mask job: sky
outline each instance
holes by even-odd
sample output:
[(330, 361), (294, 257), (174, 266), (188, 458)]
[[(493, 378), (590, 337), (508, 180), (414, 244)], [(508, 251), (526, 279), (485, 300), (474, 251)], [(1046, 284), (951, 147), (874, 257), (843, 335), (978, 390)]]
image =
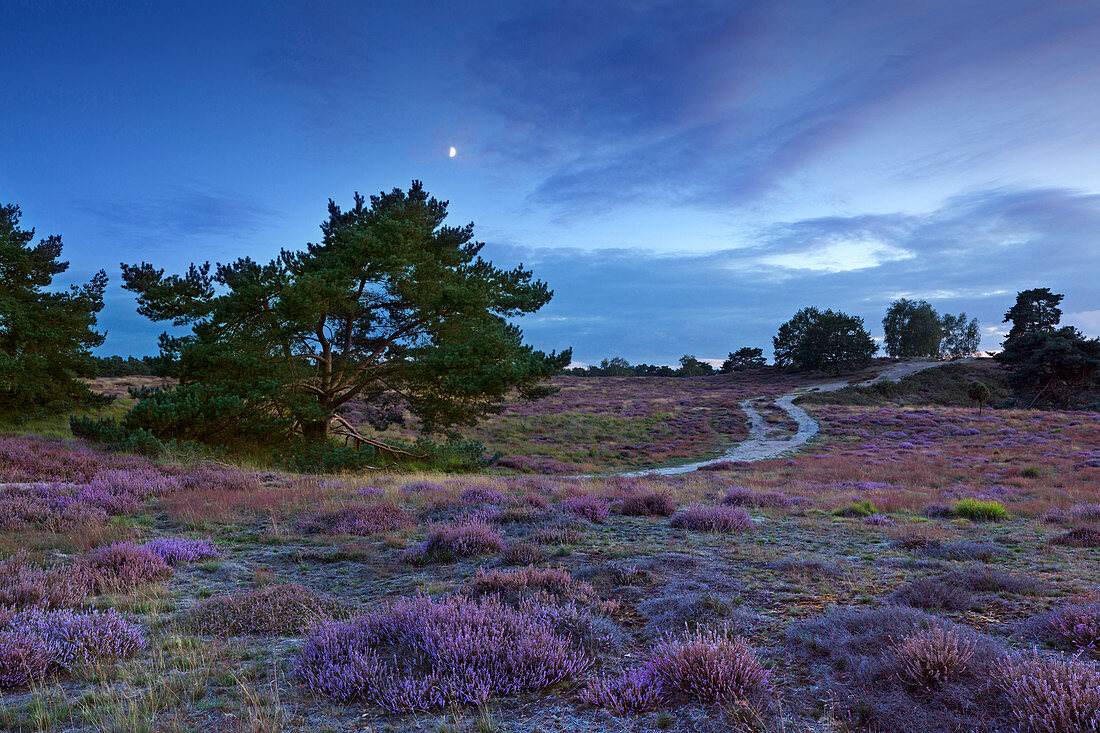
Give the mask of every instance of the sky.
[(572, 347), (578, 363), (619, 355), (635, 363), (673, 363), (684, 353), (715, 360), (742, 346), (770, 347), (777, 327), (805, 305), (859, 314), (877, 338), (886, 306), (896, 297), (924, 298), (941, 312), (965, 312), (983, 323), (983, 348), (996, 349), (1006, 331), (1001, 319), (1019, 290), (1044, 286), (1065, 294), (1063, 321), (1100, 336), (1100, 3), (1093, 0), (808, 1), (544, 2), (64, 2), (5, 0), (0, 6), (0, 202), (21, 205), (24, 227), (62, 236), (71, 269), (58, 283), (81, 282), (103, 267), (112, 279), (99, 325), (108, 335), (98, 354), (151, 355), (163, 326), (137, 316), (133, 296), (120, 288), (119, 264), (147, 261), (176, 273), (193, 261), (265, 260), (318, 239), (329, 198), (347, 206), (356, 191), (370, 194), (422, 180), (430, 193), (449, 202), (454, 224), (473, 222), (485, 256), (502, 266), (527, 265), (556, 292), (549, 306), (518, 321), (530, 343), (544, 350)]

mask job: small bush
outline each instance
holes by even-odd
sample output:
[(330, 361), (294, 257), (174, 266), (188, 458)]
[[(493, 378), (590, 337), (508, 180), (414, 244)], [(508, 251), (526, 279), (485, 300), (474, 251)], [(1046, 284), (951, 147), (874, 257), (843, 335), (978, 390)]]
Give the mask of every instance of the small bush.
[(96, 593), (119, 592), (127, 592), (137, 587), (162, 580), (171, 576), (173, 571), (160, 555), (145, 546), (128, 542), (121, 542), (98, 548), (82, 558), (80, 565), (87, 570), (92, 580), (92, 586)]
[(943, 580), (973, 592), (1005, 592), (1017, 594), (1033, 594), (1038, 592), (1039, 586), (1036, 580), (1030, 577), (1016, 575), (999, 570), (982, 567), (968, 567), (959, 571), (943, 575)]
[(484, 522), (474, 519), (435, 525), (429, 529), (428, 538), (419, 545), (406, 551), (403, 557), (406, 561), (417, 565), (441, 562), (448, 562), (456, 558), (500, 551), (504, 545), (503, 539)]
[(967, 498), (957, 501), (952, 508), (952, 513), (957, 516), (979, 522), (1004, 520), (1008, 515), (1007, 511), (1001, 503), (996, 501)]
[(202, 602), (191, 614), (190, 625), (201, 633), (212, 635), (294, 635), (320, 622), (348, 617), (347, 608), (342, 601), (297, 584), (272, 584), (253, 589), (214, 596)]
[(78, 565), (43, 568), (30, 562), (24, 552), (0, 561), (0, 608), (17, 609), (32, 606), (48, 609), (76, 606), (89, 594), (92, 584), (91, 575), (86, 569)]
[(922, 546), (914, 548), (919, 554), (940, 559), (953, 560), (977, 560), (986, 562), (1003, 555), (1007, 552), (1003, 548), (988, 542), (964, 540), (946, 543), (942, 543), (936, 540), (930, 540)]
[(1072, 506), (1069, 511), (1069, 515), (1077, 520), (1088, 521), (1100, 521), (1100, 503), (1084, 503)]
[(695, 504), (679, 510), (672, 518), (671, 523), (673, 527), (684, 528), (689, 530), (723, 532), (742, 532), (751, 529), (752, 521), (748, 514), (742, 509), (726, 506), (715, 506)]
[(1032, 733), (1095, 733), (1100, 730), (1100, 673), (1095, 666), (1083, 662), (1047, 657), (1034, 652), (1009, 655), (994, 667), (994, 680), (1008, 698), (1009, 705), (1021, 728)]
[(969, 593), (955, 585), (936, 578), (920, 578), (905, 584), (890, 596), (891, 603), (924, 609), (933, 608), (939, 608), (951, 610), (961, 610), (971, 607), (972, 599)]
[(585, 603), (593, 603), (599, 600), (594, 587), (589, 583), (575, 579), (567, 570), (559, 568), (537, 568), (530, 566), (515, 571), (489, 571), (479, 568), (475, 576), (466, 583), (473, 595), (498, 594), (505, 598), (515, 599), (529, 592), (542, 592), (557, 598)]
[(780, 492), (769, 492), (759, 493), (745, 487), (734, 487), (722, 497), (722, 504), (737, 506), (746, 506), (768, 508), (789, 508), (795, 503), (794, 499)]
[(155, 539), (144, 543), (144, 547), (172, 566), (204, 559), (217, 557), (221, 554), (213, 544), (205, 540), (196, 540), (174, 537)]
[(974, 653), (974, 643), (963, 639), (953, 630), (934, 627), (908, 636), (892, 649), (898, 676), (908, 684), (925, 688), (939, 687), (967, 671), (970, 660)]
[(501, 561), (507, 565), (530, 565), (542, 561), (545, 557), (545, 551), (540, 547), (530, 543), (522, 542), (509, 544), (501, 554)]
[(890, 526), (894, 524), (895, 520), (888, 516), (878, 513), (874, 513), (863, 518), (862, 523), (874, 526)]
[(564, 511), (595, 523), (601, 523), (607, 519), (610, 513), (610, 506), (608, 502), (589, 495), (576, 495), (562, 499), (561, 506)]
[(1028, 478), (1040, 478), (1043, 474), (1042, 470), (1038, 467), (1033, 466), (1029, 466), (1022, 469), (1020, 473), (1021, 477)]
[(636, 496), (628, 496), (621, 501), (619, 509), (620, 513), (627, 516), (668, 516), (674, 513), (676, 506), (674, 499), (665, 492), (653, 492), (648, 494)]
[(304, 522), (301, 529), (308, 532), (319, 532), (329, 534), (343, 534), (363, 536), (400, 529), (410, 525), (412, 520), (408, 513), (395, 505), (382, 503), (349, 506), (335, 512), (318, 515)]
[(1093, 548), (1100, 547), (1100, 529), (1092, 527), (1077, 527), (1055, 537), (1050, 541), (1056, 544), (1074, 547)]
[(534, 540), (538, 542), (550, 545), (573, 545), (578, 544), (583, 541), (585, 534), (582, 530), (574, 527), (559, 525), (555, 525), (541, 528), (534, 534)]
[(1037, 616), (1023, 623), (1020, 627), (1021, 632), (1026, 636), (1059, 646), (1067, 646), (1075, 650), (1095, 649), (1100, 653), (1100, 603), (1087, 603), (1064, 606)]
[(324, 624), (312, 630), (296, 660), (294, 674), (300, 683), (315, 693), (338, 701), (363, 700), (394, 712), (422, 711), (452, 705), (481, 705), (494, 695), (513, 695), (545, 688), (583, 673), (591, 665), (587, 656), (573, 641), (549, 629), (545, 623), (490, 596), (476, 600), (452, 596), (437, 600), (426, 597), (402, 599), (347, 622)]
[(490, 487), (480, 486), (472, 486), (463, 490), (460, 495), (460, 499), (464, 502), (470, 504), (504, 504), (507, 500), (506, 496), (500, 491)]
[(32, 608), (15, 614), (0, 629), (0, 689), (12, 689), (39, 683), (56, 674), (74, 674), (91, 665), (115, 661), (130, 656), (145, 646), (140, 628), (124, 620), (116, 611), (79, 613), (69, 610), (48, 611)]
[(834, 511), (834, 516), (847, 517), (868, 517), (878, 512), (872, 502), (868, 500), (852, 502)]
[(745, 637), (730, 637), (721, 630), (700, 630), (682, 637), (666, 639), (656, 646), (642, 665), (628, 670), (618, 677), (595, 680), (582, 692), (581, 699), (592, 704), (611, 708), (618, 711), (638, 711), (650, 709), (670, 700), (692, 700), (706, 704), (741, 705), (761, 699), (773, 690), (770, 673), (758, 659)]

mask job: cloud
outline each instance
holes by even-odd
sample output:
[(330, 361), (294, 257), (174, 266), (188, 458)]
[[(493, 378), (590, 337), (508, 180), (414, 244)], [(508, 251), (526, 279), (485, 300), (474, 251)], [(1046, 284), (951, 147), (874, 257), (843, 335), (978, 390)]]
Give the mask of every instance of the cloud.
[[(611, 204), (657, 201), (723, 208), (742, 206), (768, 196), (904, 100), (915, 98), (940, 84), (990, 72), (976, 83), (1011, 91), (1015, 67), (1062, 44), (1078, 49), (1076, 58), (1082, 68), (1095, 66), (1089, 44), (1067, 42), (1081, 34), (1100, 30), (1100, 7), (1083, 1), (1052, 5), (1031, 0), (1003, 0), (969, 3), (942, 1), (909, 6), (865, 0), (858, 2), (587, 3), (555, 1), (491, 29), (466, 61), (482, 101), (505, 121), (499, 135), (486, 147), (504, 162), (535, 167), (541, 175), (532, 192), (532, 201), (586, 214)], [(1018, 142), (1018, 128), (1007, 124), (1000, 132), (987, 131), (983, 141)], [(943, 150), (935, 151), (938, 168), (951, 163)], [(962, 148), (953, 154), (962, 160), (976, 153)]]
[[(1100, 266), (1100, 196), (1058, 189), (1016, 190), (997, 189), (952, 198), (930, 212), (813, 219), (764, 227), (739, 247), (701, 254), (674, 254), (632, 249), (531, 249), (490, 244), (486, 252), (500, 262), (522, 260), (555, 289), (555, 298), (543, 311), (520, 322), (533, 342), (545, 348), (574, 347), (575, 359), (592, 363), (617, 354), (633, 361), (670, 363), (684, 353), (715, 359), (744, 344), (769, 348), (774, 331), (799, 308), (810, 305), (838, 308), (865, 317), (870, 333), (879, 334), (881, 316), (889, 302), (898, 297), (927, 298), (941, 312), (966, 312), (986, 326), (985, 348), (999, 347), (1000, 320), (1018, 290), (1044, 285), (1067, 294), (1082, 327), (1093, 328), (1100, 300), (1094, 281)], [(821, 256), (813, 247), (822, 241), (848, 243)], [(862, 253), (847, 245), (863, 242)]]
[(202, 190), (183, 190), (168, 195), (124, 201), (113, 198), (81, 199), (76, 203), (77, 207), (101, 222), (103, 238), (107, 241), (164, 247), (223, 237), (236, 238), (244, 237), (257, 231), (278, 219), (278, 213), (256, 200), (236, 195)]

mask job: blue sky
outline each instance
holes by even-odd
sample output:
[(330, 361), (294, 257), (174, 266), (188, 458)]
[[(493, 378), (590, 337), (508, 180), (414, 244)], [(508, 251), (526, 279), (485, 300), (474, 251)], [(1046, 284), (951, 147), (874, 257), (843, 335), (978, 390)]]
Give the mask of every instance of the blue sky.
[(965, 311), (983, 321), (987, 349), (999, 344), (1002, 315), (1020, 289), (1045, 285), (1066, 294), (1064, 320), (1100, 336), (1100, 3), (1091, 1), (808, 2), (220, 3), (6, 2), (0, 5), (0, 201), (21, 204), (24, 225), (63, 236), (73, 281), (104, 267), (113, 280), (101, 322), (109, 334), (101, 353), (152, 354), (160, 327), (136, 316), (132, 297), (118, 287), (118, 262), (146, 261), (177, 271), (193, 261), (265, 258), (317, 239), (327, 203), (423, 180), (431, 193), (449, 200), (456, 223), (474, 221), (488, 256), (502, 266), (524, 262), (556, 290), (553, 303), (519, 323), (540, 349), (572, 347), (579, 362), (620, 355), (636, 362), (673, 362), (683, 353), (714, 359), (741, 345), (769, 346), (776, 327), (804, 305), (839, 308), (864, 316), (874, 335), (888, 301), (899, 296), (926, 298), (941, 311)]

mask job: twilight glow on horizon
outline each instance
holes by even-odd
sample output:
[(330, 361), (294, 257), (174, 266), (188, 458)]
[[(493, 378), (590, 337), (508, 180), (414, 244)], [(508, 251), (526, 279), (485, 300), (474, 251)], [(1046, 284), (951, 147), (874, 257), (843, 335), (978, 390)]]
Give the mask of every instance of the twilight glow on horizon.
[(1065, 294), (1063, 322), (1100, 336), (1100, 5), (1091, 1), (754, 2), (142, 3), (5, 1), (0, 7), (0, 62), (5, 83), (0, 128), (0, 203), (16, 203), (39, 236), (61, 233), (74, 282), (103, 267), (112, 279), (99, 327), (109, 332), (100, 354), (153, 354), (161, 327), (137, 316), (133, 297), (121, 289), (117, 263), (147, 261), (179, 271), (192, 261), (266, 260), (317, 239), (329, 197), (346, 206), (356, 190), (368, 194), (422, 180), (433, 195), (450, 201), (452, 224), (475, 223), (487, 257), (503, 267), (523, 262), (556, 291), (550, 306), (518, 322), (537, 349), (572, 348), (580, 363), (618, 355), (633, 362), (672, 363), (683, 353), (718, 359), (740, 346), (770, 347), (776, 328), (802, 306), (833, 307), (863, 316), (875, 335), (887, 304), (896, 297), (926, 298), (941, 312), (965, 311), (983, 322), (984, 348), (999, 348), (1003, 316), (1018, 290), (1043, 286)]

